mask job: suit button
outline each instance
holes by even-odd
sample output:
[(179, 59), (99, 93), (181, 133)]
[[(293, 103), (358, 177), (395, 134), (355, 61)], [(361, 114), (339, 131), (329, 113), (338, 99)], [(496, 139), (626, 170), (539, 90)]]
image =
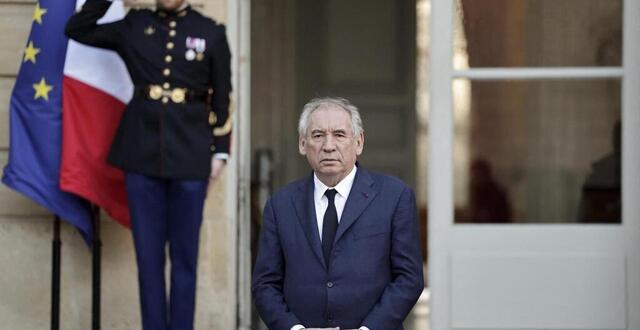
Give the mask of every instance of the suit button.
[(176, 35), (176, 31), (174, 30), (170, 30), (169, 35), (170, 37), (174, 37)]
[(172, 60), (172, 56), (170, 55), (166, 55), (165, 57), (165, 61), (166, 63), (170, 63)]
[(170, 75), (171, 71), (170, 69), (166, 68), (163, 71), (163, 75), (166, 77)]
[(327, 284), (326, 284), (328, 288), (331, 288), (335, 285), (334, 284), (333, 282), (327, 282)]
[(170, 88), (170, 84), (167, 82), (166, 81), (163, 85), (164, 90), (165, 89), (169, 89)]
[(175, 21), (171, 21), (169, 24), (169, 25), (171, 28), (175, 28), (177, 24), (176, 23)]
[(161, 101), (162, 101), (163, 104), (167, 104), (169, 102), (169, 98), (167, 97), (163, 97)]
[(170, 50), (174, 48), (174, 46), (175, 46), (173, 42), (169, 42), (166, 44), (166, 48)]

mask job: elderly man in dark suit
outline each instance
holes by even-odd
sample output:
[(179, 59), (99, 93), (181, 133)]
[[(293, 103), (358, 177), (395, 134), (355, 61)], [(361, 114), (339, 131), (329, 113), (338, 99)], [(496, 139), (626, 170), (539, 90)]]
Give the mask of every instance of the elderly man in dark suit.
[(414, 305), (423, 289), (423, 277), (415, 197), (411, 189), (397, 179), (365, 170), (356, 160), (363, 150), (364, 134), (358, 109), (345, 99), (335, 98), (313, 99), (305, 105), (299, 121), (299, 152), (307, 158), (313, 172), (310, 176), (287, 185), (270, 198), (265, 207), (262, 231), (254, 273), (252, 288), (258, 312), (271, 330), (291, 330), (323, 328), (386, 330), (402, 329), (402, 322)]

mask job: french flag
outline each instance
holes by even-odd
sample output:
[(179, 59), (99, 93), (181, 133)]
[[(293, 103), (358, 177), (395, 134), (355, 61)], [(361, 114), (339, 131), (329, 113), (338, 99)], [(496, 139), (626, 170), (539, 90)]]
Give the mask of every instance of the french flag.
[[(106, 160), (109, 149), (125, 106), (133, 96), (133, 85), (124, 63), (115, 52), (83, 45), (69, 39), (65, 62), (62, 92), (63, 96), (62, 113), (62, 146), (60, 176), (60, 189), (81, 196), (105, 210), (108, 215), (126, 227), (130, 226), (129, 214), (124, 183), (124, 176), (122, 171), (108, 164)], [(97, 24), (108, 23), (122, 19), (125, 15), (125, 9), (122, 1), (114, 1), (109, 10)], [(80, 9), (85, 0), (78, 0), (75, 7)]]

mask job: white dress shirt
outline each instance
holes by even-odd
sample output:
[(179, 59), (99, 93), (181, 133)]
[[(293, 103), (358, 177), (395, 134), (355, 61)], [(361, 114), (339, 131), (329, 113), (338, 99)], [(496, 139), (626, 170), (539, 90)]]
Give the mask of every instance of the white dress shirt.
[[(300, 330), (307, 329), (304, 326), (300, 325), (296, 325), (292, 327), (291, 330)], [(371, 330), (367, 327), (363, 326), (359, 328), (357, 329), (359, 330)]]
[[(351, 172), (334, 187), (329, 187), (320, 181), (316, 174), (314, 172), (314, 200), (318, 230), (322, 241), (322, 234), (324, 215), (328, 207), (328, 199), (324, 192), (329, 189), (334, 189), (338, 192), (335, 196), (334, 201), (339, 223), (345, 206), (345, 205), (354, 182), (355, 177), (357, 170), (357, 166), (354, 166)], [(305, 329), (304, 325), (296, 324), (290, 330), (300, 330)], [(362, 326), (358, 330), (370, 330), (366, 327)]]
[(334, 199), (334, 203), (337, 211), (338, 223), (339, 223), (348, 197), (354, 181), (357, 170), (357, 166), (354, 166), (351, 172), (334, 187), (329, 187), (323, 184), (314, 172), (314, 199), (318, 232), (320, 234), (320, 238), (322, 241), (322, 233), (324, 216), (328, 207), (328, 198), (325, 194), (326, 191), (330, 189), (335, 189), (337, 192)]

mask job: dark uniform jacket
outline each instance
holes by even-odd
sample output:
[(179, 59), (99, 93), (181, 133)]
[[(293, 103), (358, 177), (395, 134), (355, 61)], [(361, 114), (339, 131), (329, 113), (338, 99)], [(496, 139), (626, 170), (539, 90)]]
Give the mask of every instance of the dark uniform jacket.
[(220, 25), (189, 7), (178, 12), (171, 12), (144, 10), (130, 10), (124, 19), (111, 23), (98, 25), (97, 20), (103, 16), (112, 3), (106, 0), (88, 0), (80, 11), (71, 17), (66, 27), (66, 33), (68, 37), (84, 44), (116, 51), (124, 61), (135, 86), (134, 96), (125, 109), (111, 147), (108, 162), (124, 170), (156, 177), (184, 179), (203, 179), (209, 176), (212, 153), (229, 153), (231, 122), (229, 114), (230, 72), (230, 53), (224, 26)]

